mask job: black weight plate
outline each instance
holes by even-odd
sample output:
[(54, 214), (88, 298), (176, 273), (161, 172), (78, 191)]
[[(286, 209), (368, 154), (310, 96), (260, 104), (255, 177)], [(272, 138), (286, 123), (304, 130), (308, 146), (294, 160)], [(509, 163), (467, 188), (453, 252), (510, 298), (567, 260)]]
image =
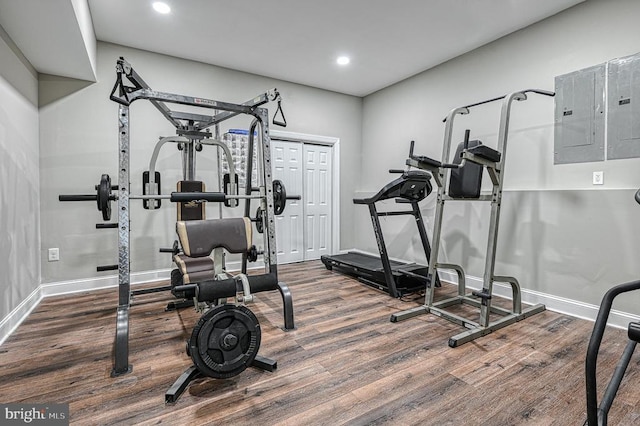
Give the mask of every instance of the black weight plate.
[(110, 202), (111, 190), (111, 182), (110, 178), (108, 174), (102, 174), (100, 182), (98, 189), (97, 197), (98, 209), (102, 212), (103, 220), (105, 221), (109, 221), (111, 217), (111, 206)]
[(229, 304), (223, 304), (215, 307), (203, 315), (194, 328), (189, 343), (189, 353), (194, 363), (200, 372), (209, 377), (224, 379), (237, 375), (250, 366), (257, 354), (260, 344), (261, 335), (259, 323), (253, 312), (244, 306), (237, 306)]
[(279, 180), (274, 180), (273, 183), (274, 212), (275, 215), (281, 215), (285, 209), (286, 203), (286, 192), (284, 184)]
[(173, 287), (181, 286), (184, 284), (183, 280), (183, 276), (179, 269), (173, 269), (170, 274), (170, 282), (172, 290), (173, 293)]
[(263, 213), (262, 208), (258, 207), (256, 211), (256, 220), (255, 224), (257, 232), (262, 234), (264, 232)]

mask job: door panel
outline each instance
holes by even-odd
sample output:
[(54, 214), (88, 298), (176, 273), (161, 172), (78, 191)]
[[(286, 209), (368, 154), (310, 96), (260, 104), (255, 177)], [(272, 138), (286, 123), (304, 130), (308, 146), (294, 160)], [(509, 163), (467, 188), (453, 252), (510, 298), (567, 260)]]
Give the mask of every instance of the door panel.
[[(286, 263), (304, 260), (303, 237), (303, 207), (302, 200), (287, 200), (285, 209), (282, 215), (277, 216), (275, 221), (276, 227), (276, 242), (278, 263)], [(278, 179), (282, 181), (288, 195), (302, 195), (302, 175), (303, 171), (302, 154), (302, 143), (271, 140), (272, 149), (273, 179)]]
[(331, 154), (331, 147), (305, 144), (303, 149), (304, 153), (305, 185), (304, 203), (305, 225), (305, 260), (319, 259), (321, 255), (330, 254), (331, 248), (331, 198), (332, 185)]

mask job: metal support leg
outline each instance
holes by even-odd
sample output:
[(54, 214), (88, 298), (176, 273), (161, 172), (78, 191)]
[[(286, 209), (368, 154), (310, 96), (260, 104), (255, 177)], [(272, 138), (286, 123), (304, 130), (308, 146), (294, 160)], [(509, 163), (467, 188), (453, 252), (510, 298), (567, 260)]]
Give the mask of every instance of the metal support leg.
[(255, 359), (252, 361), (251, 366), (257, 368), (261, 369), (266, 371), (273, 372), (277, 369), (277, 361), (264, 357), (260, 355), (256, 355)]
[(629, 339), (621, 358), (617, 364), (611, 379), (605, 390), (599, 407), (598, 408), (598, 425), (606, 425), (607, 421), (608, 413), (612, 405), (616, 395), (626, 371), (636, 347), (637, 342)]
[[(429, 263), (431, 258), (431, 248), (420, 210), (417, 202), (411, 202), (413, 214), (419, 233), (420, 237), (426, 257), (427, 262)], [(430, 280), (435, 276), (434, 286), (439, 287), (441, 286), (438, 274), (436, 269), (433, 274), (433, 276), (429, 276)]]
[(503, 276), (496, 276), (492, 279), (496, 282), (506, 282), (510, 284), (512, 289), (512, 309), (513, 313), (518, 314), (522, 313), (521, 293), (520, 286), (518, 281), (515, 277)]
[(129, 312), (128, 308), (118, 308), (117, 312), (116, 329), (114, 359), (114, 365), (111, 373), (111, 377), (116, 377), (132, 372), (132, 366), (128, 362), (128, 349), (129, 327)]
[(286, 331), (295, 329), (294, 320), (294, 316), (292, 296), (288, 286), (281, 282), (278, 282), (278, 290), (280, 291), (283, 301), (283, 309), (284, 321), (285, 325), (284, 327)]
[(400, 296), (397, 291), (396, 284), (392, 271), (389, 258), (381, 228), (376, 207), (374, 202), (369, 205), (369, 210), (372, 222), (374, 232), (380, 255), (380, 259), (383, 267), (385, 279), (390, 296), (395, 298)]
[(170, 404), (175, 403), (184, 392), (191, 382), (197, 378), (202, 377), (202, 375), (199, 370), (195, 366), (191, 366), (181, 375), (167, 391), (165, 394), (165, 403)]

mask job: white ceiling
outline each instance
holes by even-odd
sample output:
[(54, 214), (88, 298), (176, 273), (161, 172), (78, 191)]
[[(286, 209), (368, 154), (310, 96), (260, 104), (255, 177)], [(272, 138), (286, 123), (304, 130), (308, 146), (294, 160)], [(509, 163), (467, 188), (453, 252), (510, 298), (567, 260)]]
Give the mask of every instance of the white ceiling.
[[(160, 15), (151, 8), (151, 0), (88, 0), (96, 39), (198, 61), (357, 96), (367, 95), (555, 14), (585, 0), (269, 0), (164, 0), (173, 8), (169, 15)], [(79, 42), (78, 16), (70, 16), (71, 3), (78, 9), (78, 3), (86, 0), (0, 0), (0, 23), (38, 71), (78, 78), (78, 68), (68, 52), (88, 44)], [(334, 61), (339, 54), (351, 56), (351, 64), (341, 68)], [(52, 10), (53, 3), (62, 5), (60, 11)], [(38, 12), (37, 7), (46, 6), (45, 12)]]

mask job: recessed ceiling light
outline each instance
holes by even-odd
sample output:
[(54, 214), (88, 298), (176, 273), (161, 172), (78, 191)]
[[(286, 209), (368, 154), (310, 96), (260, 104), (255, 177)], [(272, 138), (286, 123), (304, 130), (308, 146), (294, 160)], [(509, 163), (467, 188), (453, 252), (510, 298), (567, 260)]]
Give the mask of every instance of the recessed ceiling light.
[(336, 62), (340, 65), (346, 65), (350, 63), (350, 58), (346, 56), (341, 56), (337, 58)]
[(166, 3), (162, 2), (154, 2), (152, 5), (154, 9), (155, 10), (159, 13), (164, 14), (168, 14), (171, 10), (171, 8)]

